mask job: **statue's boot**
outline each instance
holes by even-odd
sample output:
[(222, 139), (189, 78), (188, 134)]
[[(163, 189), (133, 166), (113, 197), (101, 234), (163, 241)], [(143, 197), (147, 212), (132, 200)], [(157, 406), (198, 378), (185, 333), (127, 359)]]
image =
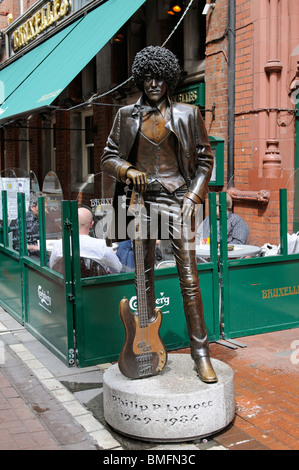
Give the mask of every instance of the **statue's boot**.
[(195, 359), (195, 368), (199, 377), (203, 382), (208, 383), (214, 383), (218, 382), (218, 379), (216, 374), (211, 363), (210, 357), (206, 356), (202, 356)]

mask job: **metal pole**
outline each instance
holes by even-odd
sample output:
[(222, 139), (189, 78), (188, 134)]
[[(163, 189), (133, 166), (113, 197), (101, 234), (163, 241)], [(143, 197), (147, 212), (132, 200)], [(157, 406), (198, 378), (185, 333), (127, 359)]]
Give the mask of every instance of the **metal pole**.
[(8, 219), (7, 200), (7, 190), (3, 190), (2, 193), (2, 215), (3, 227), (2, 225), (3, 233), (3, 243), (4, 247), (7, 247), (9, 243), (8, 232)]
[(235, 17), (236, 11), (235, 4), (235, 0), (229, 0), (229, 17), (228, 40), (229, 63), (228, 70), (228, 169), (227, 180), (231, 187), (234, 185), (234, 158), (235, 122), (235, 118), (234, 114), (235, 110)]
[(43, 266), (47, 266), (47, 258), (46, 239), (46, 235), (45, 214), (45, 197), (43, 196), (38, 198), (38, 208), (39, 230), (40, 252), (40, 265)]
[(217, 238), (218, 234), (217, 227), (217, 212), (216, 193), (209, 193), (209, 210), (210, 232), (210, 258), (213, 264), (213, 296), (214, 306), (213, 310), (214, 316), (214, 329), (215, 339), (218, 340), (220, 339), (221, 330), (220, 321), (220, 310), (219, 306), (220, 298), (219, 284), (218, 261), (218, 247)]
[(284, 189), (280, 189), (279, 193), (280, 201), (280, 236), (281, 254), (284, 255), (288, 255), (288, 248), (287, 227), (287, 191), (284, 187)]

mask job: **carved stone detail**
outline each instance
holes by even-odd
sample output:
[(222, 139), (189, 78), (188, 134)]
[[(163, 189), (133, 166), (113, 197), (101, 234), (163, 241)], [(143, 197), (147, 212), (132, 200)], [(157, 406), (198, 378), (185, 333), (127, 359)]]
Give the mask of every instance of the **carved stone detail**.
[(256, 202), (260, 204), (266, 204), (269, 202), (270, 198), (270, 192), (265, 190), (256, 191), (244, 190), (239, 190), (235, 188), (231, 188), (227, 190), (227, 192), (232, 197), (233, 201), (239, 200), (248, 201), (252, 201)]
[(279, 146), (279, 141), (277, 137), (277, 112), (276, 110), (278, 102), (278, 75), (281, 73), (283, 66), (278, 58), (279, 44), (279, 25), (278, 0), (270, 0), (270, 9), (269, 28), (270, 32), (269, 51), (269, 55), (270, 57), (265, 66), (265, 71), (268, 76), (269, 98), (269, 109), (271, 109), (268, 118), (268, 138), (266, 143), (267, 147), (263, 160), (263, 176), (267, 178), (276, 178), (281, 177), (281, 158)]

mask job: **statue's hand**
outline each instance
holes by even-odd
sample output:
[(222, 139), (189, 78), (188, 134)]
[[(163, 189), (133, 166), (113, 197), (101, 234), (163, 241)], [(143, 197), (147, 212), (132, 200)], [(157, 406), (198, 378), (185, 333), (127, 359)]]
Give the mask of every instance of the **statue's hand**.
[(146, 191), (147, 185), (147, 177), (146, 173), (140, 171), (133, 168), (129, 168), (127, 171), (126, 175), (130, 180), (133, 184), (135, 190), (140, 193), (144, 193)]
[(184, 197), (182, 206), (181, 211), (181, 216), (183, 219), (184, 223), (189, 223), (190, 225), (191, 218), (195, 211), (195, 204), (192, 200), (187, 197)]

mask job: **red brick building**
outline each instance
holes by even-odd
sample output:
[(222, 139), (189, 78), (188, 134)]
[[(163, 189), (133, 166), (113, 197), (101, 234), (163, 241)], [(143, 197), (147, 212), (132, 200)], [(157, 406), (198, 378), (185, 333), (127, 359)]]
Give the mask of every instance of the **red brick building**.
[[(297, 71), (299, 35), (299, 6), (297, 1), (284, 2), (279, 0), (239, 0), (233, 2), (219, 0), (207, 21), (206, 60), (206, 104), (207, 108), (216, 103), (216, 117), (213, 122), (209, 114), (205, 120), (210, 135), (220, 135), (225, 137), (226, 143), (232, 138), (233, 142), (232, 149), (226, 146), (225, 169), (225, 186), (230, 190), (235, 202), (234, 210), (246, 220), (250, 227), (250, 235), (249, 242), (260, 245), (266, 241), (276, 244), (279, 236), (279, 189), (287, 187), (289, 194), (289, 232), (293, 233), (293, 222), (298, 231), (298, 212), (294, 214), (294, 200), (298, 198), (298, 185), (296, 197), (294, 191), (294, 170), (298, 169), (298, 156), (296, 157), (296, 142), (298, 151), (298, 134), (296, 137), (296, 106), (294, 82)], [(231, 56), (229, 49), (229, 40), (234, 41), (235, 55), (235, 66), (233, 71), (229, 71)], [(234, 79), (234, 94), (230, 97), (229, 86), (230, 81)], [(234, 119), (233, 131), (230, 138), (229, 124)], [(230, 7), (235, 20), (229, 24)], [(266, 193), (267, 204), (259, 202)], [(229, 106), (235, 107), (229, 116)], [(231, 36), (227, 28), (231, 27)]]
[[(299, 154), (298, 119), (296, 110), (299, 75), (297, 64), (299, 57), (299, 3), (295, 0), (217, 0), (203, 13), (206, 1), (198, 0), (181, 2), (182, 10), (180, 14), (169, 15), (170, 0), (146, 0), (133, 15), (95, 56), (72, 80), (55, 99), (47, 109), (38, 109), (15, 116), (0, 116), (1, 136), (1, 169), (15, 167), (34, 171), (41, 185), (48, 170), (55, 171), (62, 185), (65, 198), (74, 198), (90, 174), (99, 174), (101, 154), (118, 107), (135, 101), (139, 94), (131, 82), (126, 83), (111, 93), (105, 93), (125, 81), (130, 75), (130, 67), (135, 53), (147, 44), (161, 45), (174, 30), (166, 45), (178, 55), (185, 75), (177, 99), (190, 101), (196, 96), (195, 103), (205, 110), (205, 121), (209, 136), (224, 143), (224, 154), (218, 153), (216, 163), (218, 173), (215, 182), (209, 187), (211, 191), (229, 190), (234, 200), (234, 211), (243, 217), (250, 227), (249, 243), (261, 246), (266, 242), (279, 244), (279, 188), (287, 188), (289, 205), (289, 232), (298, 231), (298, 178)], [(13, 0), (3, 0), (0, 5), (2, 38), (0, 79), (6, 69), (23, 54), (40, 47), (44, 39), (40, 37), (24, 45), (21, 51), (13, 52), (11, 35), (23, 22), (42, 8), (43, 2), (17, 2)], [(85, 2), (83, 8), (69, 12), (69, 16), (46, 33), (45, 41), (77, 19), (83, 13), (88, 14), (108, 1)], [(111, 182), (96, 176), (88, 194), (89, 199), (112, 195)], [(188, 11), (177, 29), (176, 24), (189, 5)], [(12, 15), (12, 23), (8, 24), (8, 15)], [(93, 96), (101, 97), (87, 102)], [(6, 106), (2, 99), (1, 108)], [(23, 13), (19, 10), (22, 3)]]

